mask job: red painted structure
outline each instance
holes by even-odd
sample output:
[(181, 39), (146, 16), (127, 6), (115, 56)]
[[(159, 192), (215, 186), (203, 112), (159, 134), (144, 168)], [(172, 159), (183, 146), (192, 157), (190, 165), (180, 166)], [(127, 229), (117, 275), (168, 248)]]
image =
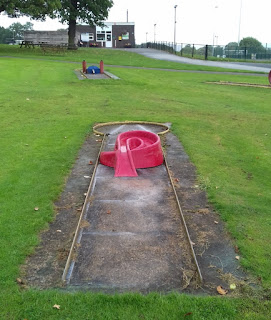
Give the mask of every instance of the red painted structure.
[(102, 59), (100, 62), (100, 73), (103, 74), (104, 72), (104, 63)]
[(83, 60), (82, 63), (82, 67), (83, 73), (86, 73), (86, 69), (87, 65), (85, 60)]
[(163, 154), (160, 139), (158, 135), (151, 132), (145, 131), (130, 131), (119, 134), (116, 141), (114, 151), (106, 152), (102, 152), (100, 156), (100, 163), (110, 167), (115, 167), (115, 177), (132, 177), (137, 176), (136, 168), (145, 168), (158, 166), (163, 163)]

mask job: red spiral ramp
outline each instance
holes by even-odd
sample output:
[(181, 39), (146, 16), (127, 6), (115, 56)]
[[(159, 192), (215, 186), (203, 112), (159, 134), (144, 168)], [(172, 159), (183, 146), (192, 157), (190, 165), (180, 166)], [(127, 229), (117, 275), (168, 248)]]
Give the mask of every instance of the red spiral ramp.
[(153, 167), (161, 165), (163, 162), (163, 154), (160, 139), (158, 135), (154, 133), (147, 131), (130, 131), (119, 134), (116, 140), (114, 151), (105, 152), (101, 152), (100, 159), (100, 163), (107, 166), (115, 168), (115, 177), (133, 177), (137, 176), (136, 169)]

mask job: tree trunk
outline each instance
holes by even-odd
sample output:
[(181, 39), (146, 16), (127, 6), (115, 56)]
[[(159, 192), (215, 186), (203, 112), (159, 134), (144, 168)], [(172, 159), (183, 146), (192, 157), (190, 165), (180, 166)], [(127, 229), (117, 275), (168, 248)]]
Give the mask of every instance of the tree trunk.
[(68, 48), (72, 50), (72, 49), (76, 49), (77, 47), (75, 43), (76, 27), (76, 21), (75, 19), (71, 19), (69, 22), (68, 37)]

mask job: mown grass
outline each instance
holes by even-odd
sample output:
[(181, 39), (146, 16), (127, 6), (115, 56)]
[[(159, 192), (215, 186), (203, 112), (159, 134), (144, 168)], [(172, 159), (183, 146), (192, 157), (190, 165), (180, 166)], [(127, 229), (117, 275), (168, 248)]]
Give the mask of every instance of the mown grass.
[[(3, 319), (209, 319), (267, 319), (271, 317), (269, 301), (250, 298), (197, 297), (174, 294), (166, 296), (152, 294), (145, 297), (137, 294), (109, 296), (86, 293), (68, 293), (56, 291), (19, 290), (16, 279), (20, 274), (20, 266), (38, 243), (38, 234), (54, 218), (53, 201), (59, 196), (80, 147), (95, 122), (131, 120), (144, 120), (162, 122), (172, 122), (174, 132), (180, 139), (198, 170), (199, 181), (220, 213), (240, 250), (242, 265), (255, 276), (261, 278), (262, 285), (267, 292), (271, 285), (270, 264), (271, 245), (269, 240), (271, 227), (270, 213), (270, 146), (270, 99), (271, 91), (267, 89), (210, 85), (204, 82), (222, 80), (229, 81), (265, 83), (266, 78), (221, 75), (176, 73), (162, 71), (115, 69), (108, 70), (119, 76), (122, 80), (78, 81), (72, 70), (81, 65), (44, 61), (0, 58), (1, 75), (0, 82), (0, 199), (0, 235), (1, 239), (0, 258), (0, 314)], [(53, 304), (60, 304), (60, 310), (54, 309)]]
[(28, 48), (22, 48), (18, 45), (11, 46), (9, 45), (0, 45), (0, 56), (8, 56), (51, 60), (58, 60), (76, 62), (81, 62), (85, 59), (88, 64), (99, 64), (100, 60), (103, 60), (106, 65), (113, 65), (130, 66), (154, 68), (172, 69), (181, 70), (190, 70), (213, 71), (230, 71), (238, 73), (239, 72), (250, 72), (248, 71), (239, 71), (235, 69), (229, 69), (205, 66), (195, 66), (187, 64), (151, 59), (135, 53), (128, 49), (124, 50), (120, 50), (99, 48), (78, 48), (78, 50), (68, 50), (64, 52), (46, 53), (43, 52), (40, 47)]
[[(269, 319), (270, 311), (270, 302), (253, 299), (228, 299), (209, 297), (194, 297), (186, 295), (172, 294), (165, 296), (154, 293), (144, 296), (137, 294), (131, 294), (108, 296), (100, 294), (81, 293), (65, 294), (54, 291), (46, 291), (42, 292), (30, 290), (19, 294), (6, 295), (1, 308), (0, 313), (1, 319), (23, 319), (78, 320), (93, 320), (130, 319), (134, 320), (149, 319), (174, 320), (185, 319), (201, 320), (210, 319), (215, 320), (219, 319), (228, 320), (236, 319), (255, 320), (264, 320)], [(56, 304), (61, 307), (59, 310), (52, 307)], [(3, 313), (8, 309), (10, 313)]]

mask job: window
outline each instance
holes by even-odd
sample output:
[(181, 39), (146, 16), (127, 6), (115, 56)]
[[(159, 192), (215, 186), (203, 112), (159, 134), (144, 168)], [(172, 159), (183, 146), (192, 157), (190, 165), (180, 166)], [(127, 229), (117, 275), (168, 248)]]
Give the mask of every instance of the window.
[(82, 33), (81, 36), (81, 41), (86, 42), (90, 41), (89, 40), (89, 34), (87, 33)]
[(96, 41), (101, 42), (111, 42), (112, 40), (112, 28), (107, 26), (101, 27), (97, 26), (96, 29)]
[(100, 33), (97, 33), (97, 41), (105, 41), (105, 34), (103, 33), (104, 34)]
[(129, 40), (129, 32), (125, 32), (127, 33), (122, 34), (122, 39), (125, 40)]
[(107, 39), (107, 41), (111, 41), (111, 33), (106, 35), (108, 36), (106, 37)]
[(93, 41), (94, 39), (94, 34), (93, 33), (89, 33), (89, 41)]

